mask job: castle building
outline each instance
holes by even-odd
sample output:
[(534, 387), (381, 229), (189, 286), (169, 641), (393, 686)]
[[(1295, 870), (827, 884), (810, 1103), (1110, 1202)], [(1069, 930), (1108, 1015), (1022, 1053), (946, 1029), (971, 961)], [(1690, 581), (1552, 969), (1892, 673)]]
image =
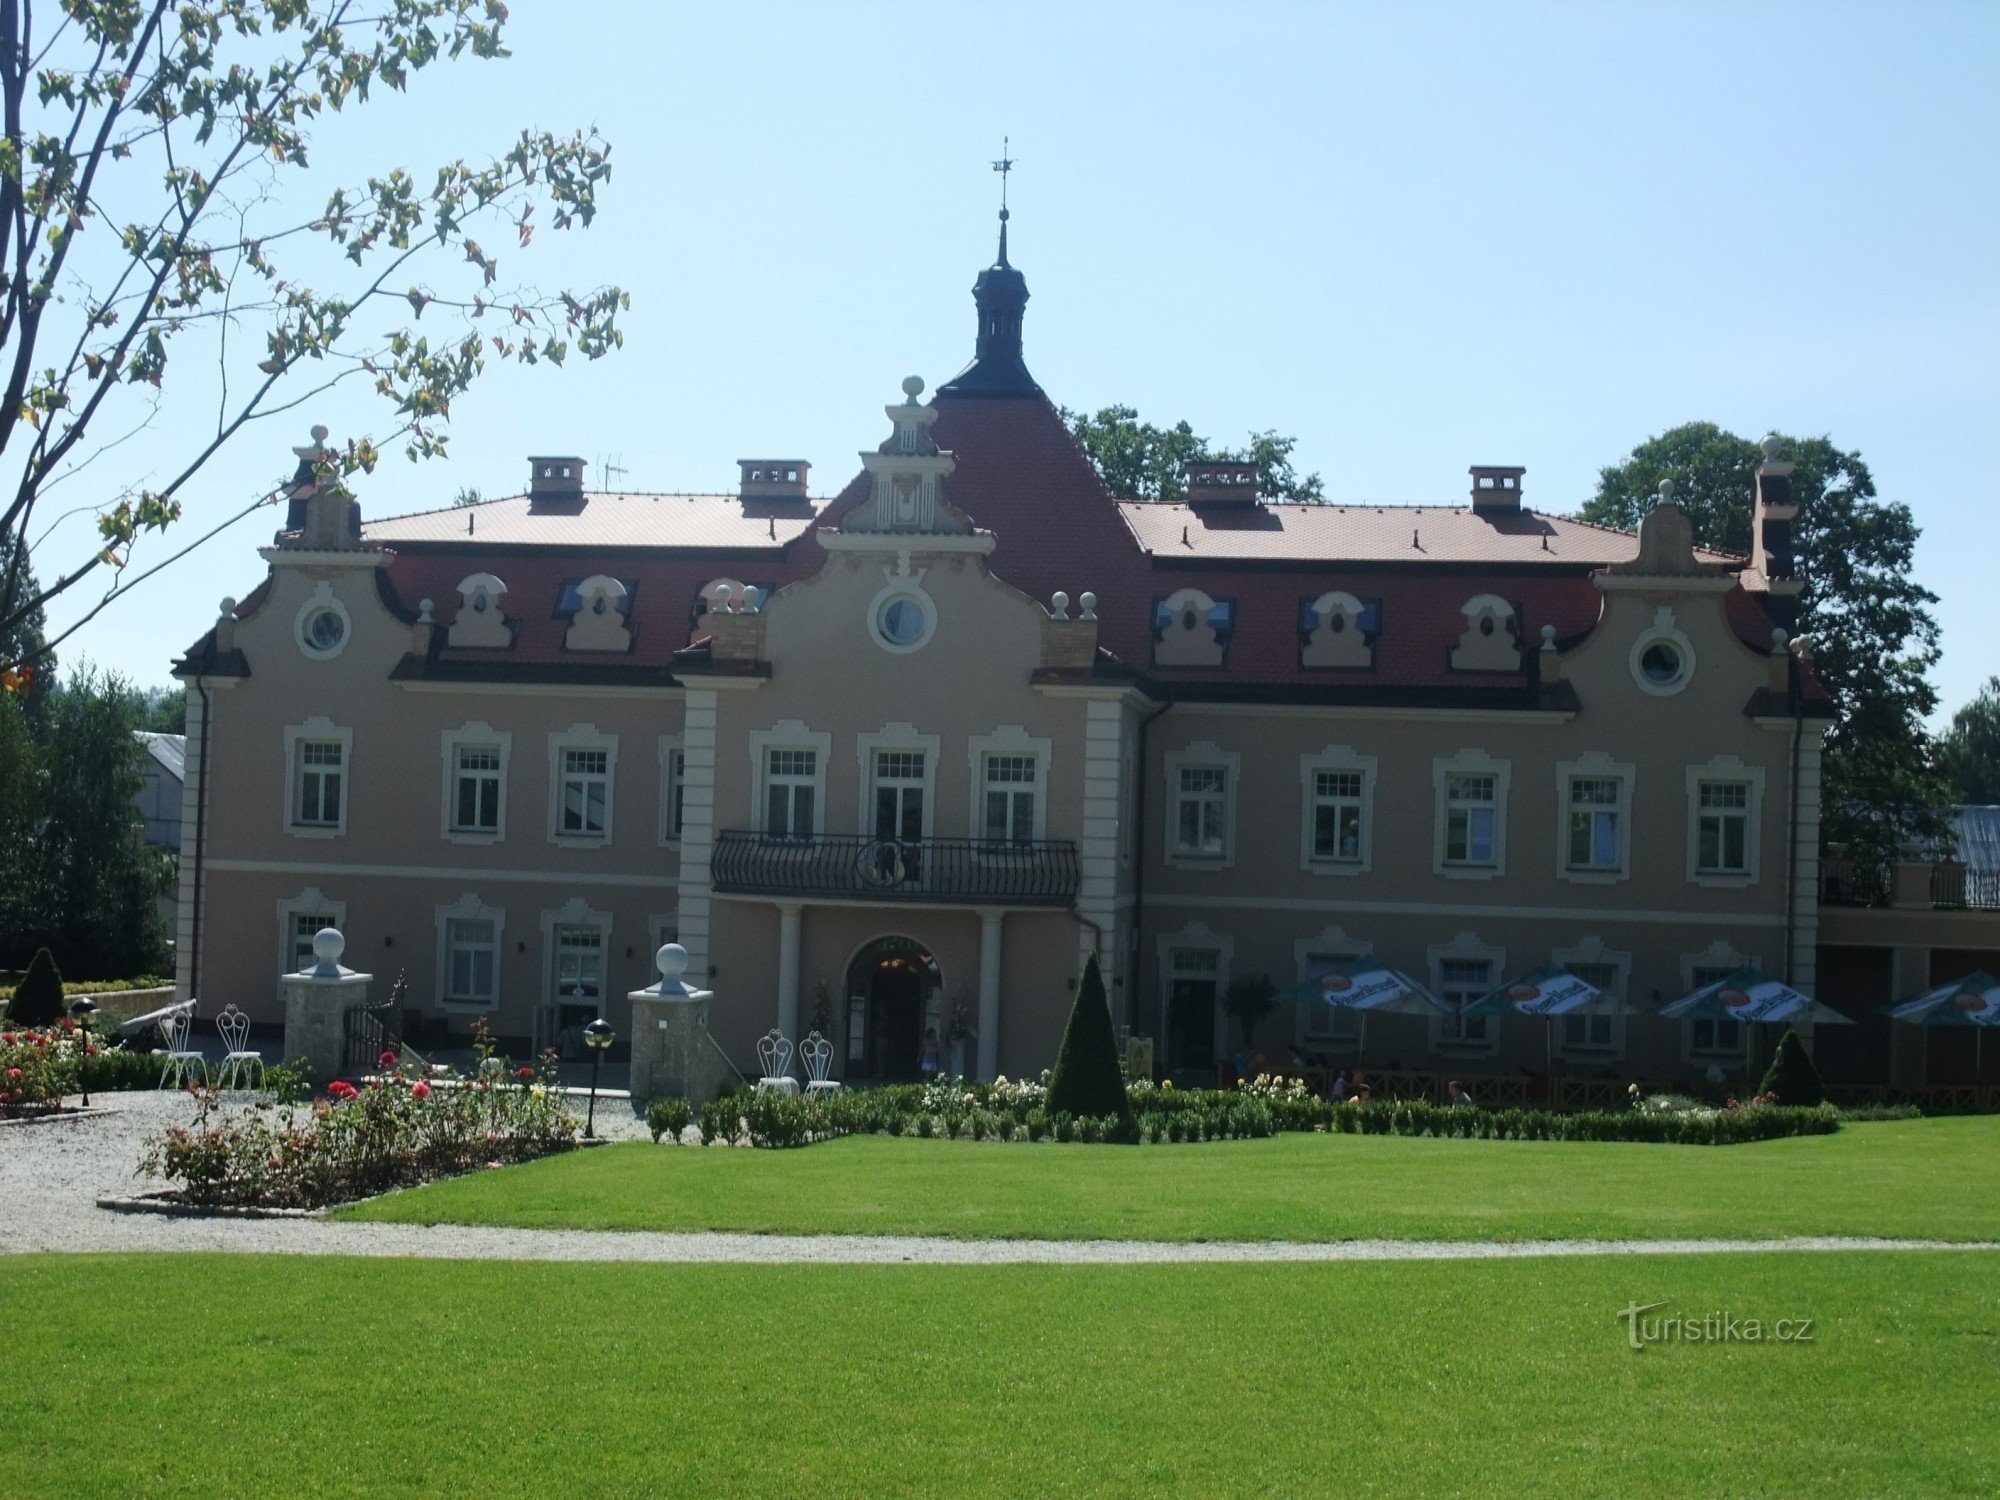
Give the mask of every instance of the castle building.
[[(1462, 503), (1419, 507), (1269, 504), (1249, 464), (1194, 464), (1184, 502), (1147, 504), (1110, 494), (1024, 362), (1025, 277), (1008, 262), (1004, 226), (998, 259), (978, 276), (976, 357), (934, 392), (908, 379), (844, 489), (815, 499), (804, 460), (747, 459), (732, 494), (597, 493), (577, 457), (535, 457), (520, 496), (368, 521), (306, 449), (265, 578), (176, 664), (190, 691), (179, 979), (183, 991), (272, 1020), (320, 925), (340, 925), (357, 966), (403, 978), (417, 1032), (556, 1040), (601, 1011), (622, 1031), (663, 939), (686, 946), (719, 1044), (747, 1072), (766, 1030), (828, 1035), (840, 1077), (909, 1077), (932, 1030), (967, 1074), (1030, 1074), (1052, 1063), (1083, 959), (1098, 954), (1119, 1024), (1153, 1041), (1161, 1072), (1199, 1078), (1243, 1051), (1513, 1076), (1545, 1066), (1655, 1080), (1743, 1069), (1747, 1027), (1660, 1020), (1657, 1004), (1746, 964), (1813, 989), (1818, 936), (1819, 748), (1832, 705), (1790, 640), (1798, 598), (1788, 466), (1773, 448), (1758, 471), (1753, 556), (1703, 551), (1669, 499), (1633, 535), (1529, 509), (1519, 466), (1474, 465)], [(1539, 964), (1559, 963), (1626, 1001), (1631, 1013), (1525, 1027), (1453, 1013), (1428, 1020), (1283, 1006), (1244, 1040), (1222, 1004), (1234, 980), (1303, 984), (1330, 963), (1368, 955), (1416, 975), (1453, 1006)]]

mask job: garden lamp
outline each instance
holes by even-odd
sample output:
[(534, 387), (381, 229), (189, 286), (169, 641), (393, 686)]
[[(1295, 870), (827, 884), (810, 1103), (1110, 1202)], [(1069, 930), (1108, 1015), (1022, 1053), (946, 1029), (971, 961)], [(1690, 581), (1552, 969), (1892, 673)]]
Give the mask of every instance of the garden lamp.
[(615, 1031), (605, 1019), (600, 1016), (584, 1027), (584, 1039), (591, 1052), (593, 1065), (589, 1105), (584, 1139), (594, 1139), (594, 1109), (600, 1069), (603, 1057), (615, 1040)]
[(82, 1096), (82, 1107), (88, 1108), (90, 1104), (87, 1077), (89, 1021), (99, 1008), (95, 1001), (87, 996), (79, 996), (70, 1002), (68, 1010), (75, 1023), (79, 1056), (79, 1083)]

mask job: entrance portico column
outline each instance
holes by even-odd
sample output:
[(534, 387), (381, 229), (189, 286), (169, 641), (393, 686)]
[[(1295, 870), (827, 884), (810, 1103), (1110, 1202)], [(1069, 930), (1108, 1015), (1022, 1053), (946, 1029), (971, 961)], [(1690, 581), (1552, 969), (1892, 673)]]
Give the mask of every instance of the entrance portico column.
[(1003, 911), (982, 909), (979, 913), (981, 923), (977, 1031), (977, 1077), (990, 1082), (997, 1073), (1001, 970), (1001, 950)]
[(800, 962), (802, 907), (797, 903), (780, 903), (778, 907), (779, 919), (779, 937), (777, 991), (777, 1028), (781, 1034), (796, 1041), (798, 1034), (800, 987)]

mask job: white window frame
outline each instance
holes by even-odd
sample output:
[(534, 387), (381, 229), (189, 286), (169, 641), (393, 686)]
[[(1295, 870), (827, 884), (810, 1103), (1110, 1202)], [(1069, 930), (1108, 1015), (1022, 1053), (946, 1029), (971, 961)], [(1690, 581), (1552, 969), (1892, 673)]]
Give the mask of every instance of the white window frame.
[(924, 758), (922, 823), (920, 837), (926, 840), (933, 838), (937, 811), (936, 784), (941, 739), (938, 735), (921, 733), (908, 721), (886, 724), (879, 732), (856, 734), (856, 745), (859, 770), (857, 833), (871, 838), (875, 830), (876, 753), (880, 751), (922, 754)]
[(345, 931), (347, 916), (347, 902), (328, 899), (318, 886), (304, 888), (297, 896), (278, 901), (279, 947), (277, 994), (281, 1001), (285, 999), (284, 976), (299, 972), (299, 961), (294, 932), (298, 917), (319, 913), (330, 914), (335, 928)]
[[(1296, 1005), (1295, 1044), (1302, 1046), (1361, 1047), (1365, 1033), (1365, 1014), (1349, 1007)], [(1313, 961), (1365, 960), (1374, 956), (1372, 942), (1352, 937), (1341, 927), (1328, 926), (1312, 937), (1296, 940), (1294, 946), (1296, 984), (1305, 985)], [(1326, 1030), (1318, 1032), (1308, 1023), (1320, 1014), (1330, 1018)]]
[[(1690, 640), (1677, 626), (1675, 613), (1670, 606), (1660, 606), (1655, 611), (1653, 621), (1634, 641), (1628, 655), (1628, 669), (1636, 687), (1651, 697), (1667, 697), (1676, 695), (1688, 688), (1696, 668), (1696, 654)], [(1656, 683), (1645, 674), (1641, 664), (1646, 651), (1655, 644), (1667, 644), (1679, 653), (1682, 669), (1677, 677), (1665, 684)]]
[(986, 774), (988, 759), (995, 756), (1032, 757), (1036, 763), (1031, 839), (1037, 842), (1045, 840), (1051, 779), (1052, 743), (1051, 739), (1032, 736), (1020, 725), (1005, 725), (988, 735), (971, 737), (968, 741), (968, 767), (971, 786), (968, 832), (970, 837), (983, 843), (988, 841), (985, 828)]
[[(1553, 950), (1551, 960), (1561, 966), (1579, 965), (1612, 969), (1616, 974), (1616, 999), (1629, 1004), (1632, 957), (1631, 952), (1610, 950), (1596, 935), (1587, 935), (1571, 948)], [(1621, 1013), (1607, 1016), (1609, 1040), (1605, 1046), (1575, 1045), (1569, 1039), (1568, 1018), (1555, 1016), (1556, 1050), (1566, 1057), (1576, 1060), (1615, 1060), (1624, 1058), (1627, 1041), (1626, 1017)]]
[[(1214, 1034), (1218, 1048), (1226, 1045), (1227, 1031), (1223, 1000), (1231, 981), (1234, 947), (1234, 937), (1215, 933), (1203, 922), (1195, 919), (1176, 931), (1160, 934), (1157, 940), (1159, 986), (1160, 1048), (1165, 1048), (1169, 1006), (1174, 980), (1179, 977), (1208, 977), (1206, 972), (1180, 968), (1175, 961), (1176, 950), (1214, 952), (1218, 959), (1215, 974)], [(1159, 1061), (1165, 1062), (1163, 1050)]]
[[(329, 661), (339, 656), (353, 639), (353, 619), (347, 607), (334, 593), (331, 582), (322, 580), (296, 614), (294, 622), (294, 640), (302, 654), (313, 661)], [(313, 644), (306, 632), (308, 621), (322, 611), (331, 612), (342, 621), (342, 631), (339, 641), (329, 649), (323, 649)]]
[[(1759, 967), (1758, 957), (1735, 949), (1726, 940), (1718, 939), (1700, 954), (1684, 954), (1681, 961), (1682, 995), (1687, 995), (1697, 988), (1697, 979), (1706, 976), (1708, 983), (1743, 967)], [(1739, 1038), (1737, 1047), (1726, 1049), (1697, 1049), (1694, 1044), (1694, 1020), (1684, 1020), (1679, 1024), (1681, 1056), (1685, 1064), (1698, 1067), (1713, 1063), (1742, 1065), (1747, 1062), (1751, 1038), (1749, 1023), (1737, 1022)]]
[[(1357, 875), (1369, 873), (1372, 867), (1372, 834), (1377, 758), (1360, 754), (1348, 745), (1329, 745), (1317, 753), (1301, 756), (1300, 769), (1303, 810), (1301, 834), (1301, 869), (1321, 875)], [(1320, 773), (1358, 773), (1360, 779), (1358, 856), (1348, 859), (1318, 855), (1316, 851), (1317, 812), (1321, 802), (1316, 780)]]
[[(436, 1003), (443, 1012), (465, 1014), (490, 1014), (499, 1009), (504, 983), (505, 955), (505, 912), (503, 908), (484, 906), (476, 894), (467, 892), (452, 903), (435, 907), (436, 955)], [(487, 1001), (452, 997), (450, 984), (452, 951), (450, 942), (451, 924), (456, 921), (487, 921), (493, 925), (493, 994)]]
[[(686, 751), (683, 739), (680, 735), (662, 735), (657, 742), (660, 772), (660, 795), (658, 841), (662, 848), (678, 844), (685, 821)], [(676, 818), (676, 804), (680, 805), (680, 817)]]
[[(548, 797), (548, 837), (551, 844), (565, 848), (591, 849), (610, 847), (615, 837), (618, 735), (600, 732), (594, 724), (574, 724), (565, 730), (551, 732), (548, 737), (549, 778)], [(566, 752), (573, 750), (600, 750), (606, 754), (605, 772), (604, 830), (601, 835), (565, 832), (562, 826), (563, 798)]]
[[(354, 781), (353, 730), (335, 724), (325, 716), (315, 715), (298, 725), (287, 726), (284, 731), (287, 771), (284, 784), (283, 827), (288, 834), (298, 838), (329, 839), (344, 836), (353, 799)], [(304, 742), (337, 741), (341, 747), (341, 790), (339, 819), (332, 823), (303, 824), (296, 819), (302, 782), (301, 747)]]
[(617, 992), (613, 975), (614, 951), (611, 940), (613, 921), (611, 913), (591, 909), (581, 897), (572, 897), (562, 908), (541, 910), (542, 963), (540, 969), (540, 991), (534, 1003), (537, 1009), (559, 1003), (555, 988), (559, 965), (557, 933), (560, 928), (596, 928), (603, 965), (599, 1000), (600, 1014), (604, 1013)]
[[(442, 837), (448, 842), (476, 845), (500, 843), (505, 837), (508, 796), (508, 773), (511, 755), (512, 733), (498, 731), (485, 721), (469, 721), (459, 727), (442, 731), (440, 737), (443, 766), (443, 787), (440, 825)], [(456, 827), (456, 814), (459, 773), (458, 758), (461, 748), (493, 747), (498, 753), (499, 765), (497, 773), (499, 784), (497, 823), (492, 830)]]
[[(1511, 762), (1494, 757), (1482, 748), (1466, 747), (1449, 756), (1433, 760), (1433, 873), (1451, 880), (1491, 880), (1503, 876), (1506, 871), (1508, 810), (1511, 782)], [(1453, 776), (1489, 776), (1493, 778), (1493, 860), (1489, 865), (1452, 862), (1447, 859), (1449, 802), (1448, 791)]]
[[(1698, 766), (1688, 766), (1686, 774), (1687, 800), (1687, 880), (1697, 886), (1721, 889), (1741, 889), (1758, 883), (1761, 852), (1760, 836), (1765, 778), (1764, 767), (1748, 765), (1734, 755), (1722, 755)], [(1702, 820), (1701, 789), (1705, 783), (1739, 783), (1747, 786), (1747, 804), (1745, 810), (1745, 868), (1740, 871), (1706, 870), (1700, 866), (1701, 824)]]
[[(1211, 741), (1198, 741), (1163, 756), (1165, 804), (1164, 852), (1167, 864), (1175, 869), (1202, 871), (1233, 868), (1236, 853), (1238, 790), (1241, 778), (1241, 754), (1222, 750)], [(1219, 769), (1224, 771), (1223, 812), (1223, 848), (1219, 856), (1184, 851), (1179, 842), (1180, 782), (1183, 769)]]
[(815, 753), (813, 837), (824, 834), (827, 806), (827, 786), (832, 738), (830, 732), (811, 730), (800, 720), (784, 720), (765, 730), (752, 731), (748, 736), (751, 765), (752, 803), (745, 826), (763, 837), (766, 833), (765, 812), (767, 804), (769, 749), (811, 750)]
[[(1629, 879), (1631, 870), (1636, 771), (1631, 764), (1613, 762), (1607, 753), (1594, 750), (1575, 760), (1562, 762), (1556, 766), (1556, 867), (1559, 878), (1578, 884), (1616, 885)], [(1573, 868), (1568, 864), (1572, 782), (1577, 779), (1607, 780), (1619, 783), (1619, 795), (1615, 810), (1617, 818), (1617, 858), (1614, 866)]]
[[(1448, 961), (1481, 962), (1487, 965), (1486, 988), (1491, 989), (1507, 973), (1505, 948), (1485, 945), (1473, 931), (1462, 931), (1449, 943), (1430, 946), (1427, 951), (1431, 989), (1442, 999), (1444, 995), (1443, 965)], [(1432, 1016), (1427, 1023), (1431, 1047), (1436, 1052), (1454, 1057), (1488, 1057), (1497, 1055), (1501, 1017), (1484, 1017), (1484, 1036), (1475, 1040), (1445, 1036), (1443, 1017)]]

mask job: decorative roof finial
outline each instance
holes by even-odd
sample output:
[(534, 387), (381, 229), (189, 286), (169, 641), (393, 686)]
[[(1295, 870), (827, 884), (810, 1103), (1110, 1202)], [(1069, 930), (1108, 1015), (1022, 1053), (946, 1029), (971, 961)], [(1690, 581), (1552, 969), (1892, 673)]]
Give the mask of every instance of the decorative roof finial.
[(1009, 137), (1003, 136), (1003, 157), (992, 162), (992, 169), (1002, 176), (1002, 200), (999, 212), (1000, 227), (998, 265), (1007, 267), (1007, 225), (1010, 215), (1007, 205), (1007, 178), (1014, 164), (1009, 153)]

